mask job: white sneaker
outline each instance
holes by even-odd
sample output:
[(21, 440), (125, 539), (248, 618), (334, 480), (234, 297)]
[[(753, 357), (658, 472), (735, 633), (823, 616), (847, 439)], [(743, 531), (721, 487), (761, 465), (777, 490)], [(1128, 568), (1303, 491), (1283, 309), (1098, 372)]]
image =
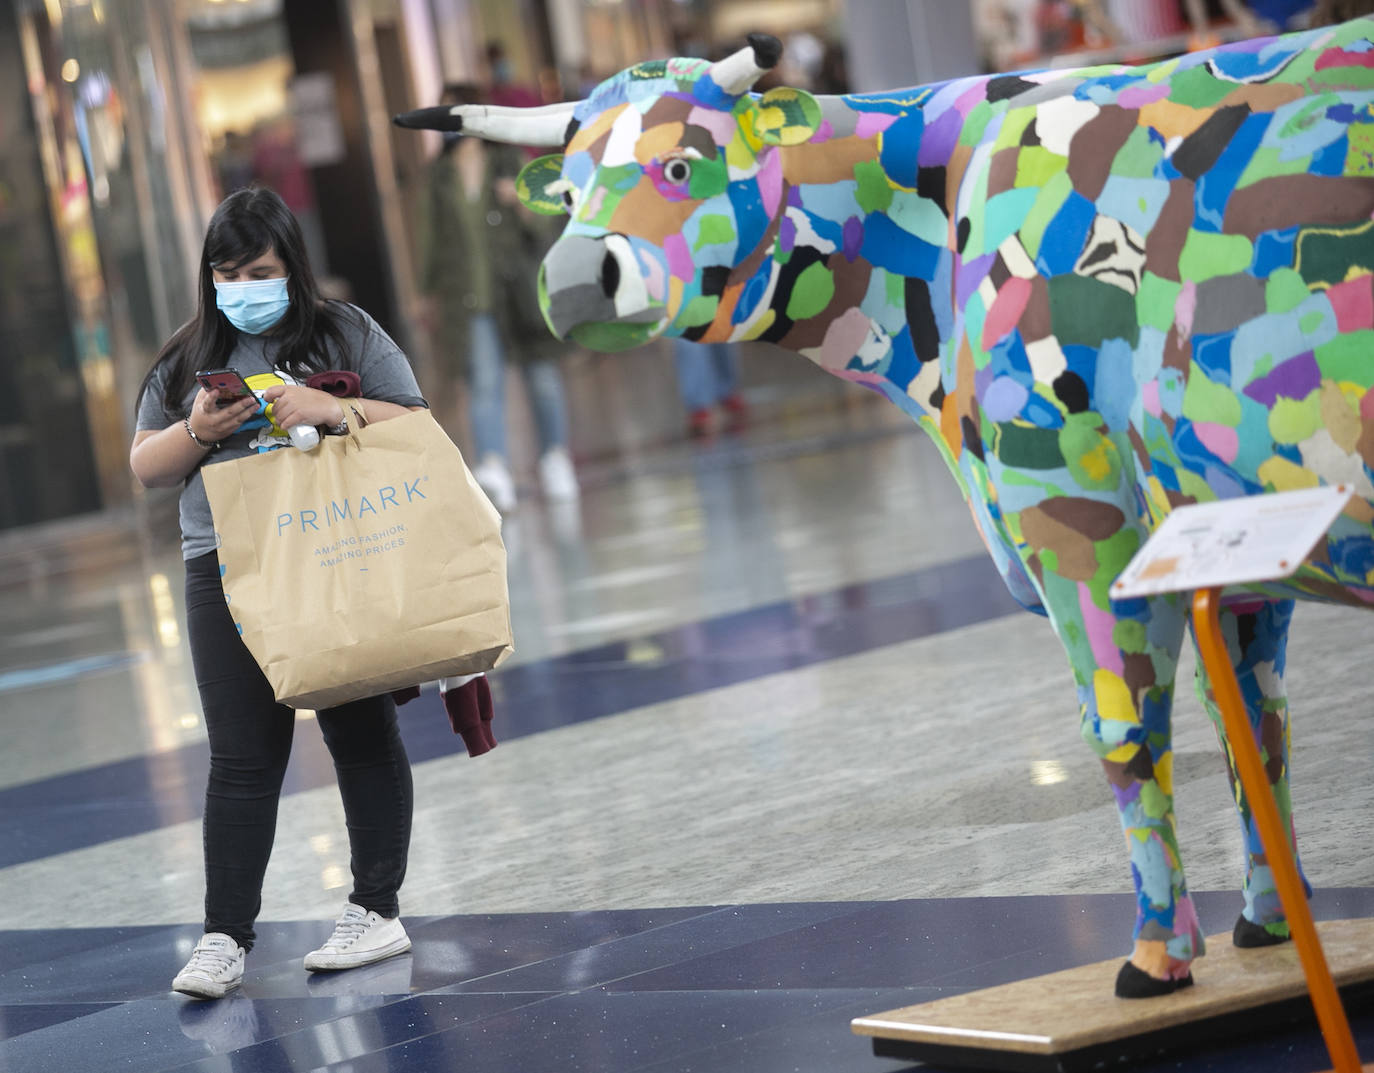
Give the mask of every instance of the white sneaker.
[(335, 926), (333, 933), (323, 946), (307, 954), (303, 962), (305, 969), (312, 972), (342, 970), (370, 964), (409, 951), (412, 945), (399, 919), (388, 919), (352, 903), (347, 903)]
[(497, 509), (503, 514), (516, 506), (516, 491), (514, 481), (502, 456), (492, 453), (484, 456), (472, 471), (474, 477)]
[(245, 951), (228, 935), (221, 933), (205, 933), (197, 944), (189, 960), (172, 982), (172, 990), (200, 998), (221, 998), (241, 984), (244, 971)]
[(539, 464), (541, 483), (545, 493), (550, 499), (564, 501), (572, 500), (578, 498), (580, 490), (570, 457), (565, 447), (557, 446), (546, 451), (541, 458)]

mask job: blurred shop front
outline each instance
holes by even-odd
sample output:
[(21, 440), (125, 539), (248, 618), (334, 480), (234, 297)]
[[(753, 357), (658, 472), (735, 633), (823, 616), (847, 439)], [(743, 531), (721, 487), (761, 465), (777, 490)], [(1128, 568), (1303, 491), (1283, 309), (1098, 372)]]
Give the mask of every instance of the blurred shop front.
[(390, 156), (390, 114), (411, 98), (403, 7), (414, 7), (431, 52), (433, 21), (425, 4), (270, 0), (7, 0), (0, 4), (0, 88), (6, 93), (0, 131), (0, 530), (134, 504), (140, 498), (126, 464), (137, 391), (164, 340), (193, 313), (203, 229), (222, 196), (253, 181), (276, 188), (300, 218), (317, 270), (331, 294), (357, 301), (405, 343), (402, 304), (408, 250)]
[(750, 29), (826, 31), (836, 25), (843, 0), (278, 0), (5, 0), (0, 5), (0, 87), (9, 103), (0, 115), (0, 531), (142, 502), (126, 465), (137, 390), (164, 340), (192, 314), (203, 229), (222, 196), (251, 181), (271, 185), (296, 211), (327, 291), (363, 305), (424, 366), (427, 340), (414, 337), (413, 209), (438, 139), (393, 129), (391, 114), (435, 101), (444, 81), (488, 79), (487, 42), (500, 42), (513, 78), (549, 101), (577, 96), (594, 80), (645, 57), (718, 51)]
[[(849, 90), (845, 64), (893, 85), (912, 84), (923, 72), (909, 45), (939, 12), (957, 11), (968, 48), (940, 48), (939, 58), (968, 72), (975, 61), (967, 9), (938, 0), (0, 0), (0, 86), (10, 103), (0, 115), (0, 531), (109, 509), (134, 509), (162, 494), (137, 491), (127, 466), (136, 392), (164, 340), (192, 314), (200, 249), (206, 222), (223, 195), (251, 181), (273, 186), (297, 212), (325, 289), (367, 308), (415, 360), (423, 386), (430, 363), (428, 341), (412, 314), (416, 307), (413, 220), (439, 136), (398, 130), (389, 121), (396, 112), (435, 102), (447, 81), (487, 82), (496, 72), (486, 47), (496, 41), (503, 53), (499, 66), (535, 100), (579, 98), (596, 81), (638, 60), (677, 54), (720, 55), (754, 29), (777, 34), (786, 44), (780, 79), (825, 93)], [(631, 358), (580, 356), (586, 397), (595, 399)], [(644, 436), (681, 434), (668, 372), (659, 424)], [(574, 444), (590, 455), (614, 450), (616, 442)], [(760, 377), (792, 378), (764, 360)], [(893, 18), (909, 28), (892, 34)]]

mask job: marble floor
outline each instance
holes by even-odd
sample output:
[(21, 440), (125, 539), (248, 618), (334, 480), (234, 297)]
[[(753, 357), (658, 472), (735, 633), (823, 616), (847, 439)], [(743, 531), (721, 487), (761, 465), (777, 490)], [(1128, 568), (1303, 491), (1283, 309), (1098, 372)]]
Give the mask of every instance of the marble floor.
[[(207, 751), (183, 631), (181, 572), (164, 502), (0, 537), (0, 907), (0, 1071), (502, 1071), (578, 1073), (894, 1073), (911, 1063), (879, 1056), (848, 1028), (851, 1018), (1127, 953), (1133, 908), (1119, 830), (1099, 768), (1079, 739), (1071, 677), (1046, 623), (1015, 608), (981, 549), (965, 507), (932, 445), (891, 406), (854, 391), (804, 406), (765, 406), (745, 431), (704, 441), (640, 439), (582, 462), (579, 504), (546, 504), (531, 481), (505, 525), (517, 654), (493, 675), (498, 749), (471, 759), (451, 732), (432, 688), (400, 710), (416, 783), (416, 825), (402, 906), (414, 953), (347, 974), (307, 977), (298, 959), (325, 936), (348, 891), (347, 843), (331, 766), (314, 727), (299, 727), (255, 947), (242, 990), (223, 1002), (195, 1003), (166, 989), (200, 932), (200, 811)], [(1300, 607), (1289, 655), (1297, 825), (1319, 918), (1373, 916), (1374, 618), (1342, 609)], [(1185, 860), (1207, 932), (1228, 931), (1238, 909), (1239, 838), (1212, 729), (1187, 687), (1176, 711), (1178, 809)], [(1297, 1024), (1257, 1037), (1142, 1060), (1135, 1069), (1303, 1072), (1331, 1067), (1315, 1027)], [(1353, 1015), (1363, 1058), (1374, 1061), (1374, 1016)]]

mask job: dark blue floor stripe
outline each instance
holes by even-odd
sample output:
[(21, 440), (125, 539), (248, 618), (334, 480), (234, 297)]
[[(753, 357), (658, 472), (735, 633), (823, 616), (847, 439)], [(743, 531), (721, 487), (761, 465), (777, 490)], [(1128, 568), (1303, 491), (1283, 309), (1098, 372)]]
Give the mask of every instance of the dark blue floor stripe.
[[(198, 928), (191, 924), (0, 933), (0, 1068), (36, 1073), (106, 1070), (267, 1073), (297, 1070), (499, 1073), (546, 1069), (582, 1073), (894, 1073), (894, 1063), (872, 1056), (871, 1040), (853, 1035), (851, 1019), (1095, 962), (1125, 958), (1134, 904), (1128, 894), (1103, 894), (708, 906), (556, 913), (519, 913), (408, 917), (412, 954), (347, 973), (307, 975), (299, 955), (322, 935), (321, 921), (263, 922), (240, 992), (220, 1003), (193, 1003), (163, 990)], [(1305, 1073), (1331, 1065), (1310, 1015), (1296, 1026), (1262, 1017), (1243, 1036), (1141, 1057), (1136, 1073)], [(1317, 890), (1311, 904), (1318, 921), (1374, 914), (1374, 889)], [(1193, 892), (1204, 933), (1225, 935), (1241, 901), (1238, 892)], [(1374, 1016), (1351, 1010), (1357, 1044), (1366, 1058), (1374, 1041)], [(1207, 958), (1198, 965), (1199, 984), (1209, 984)]]
[(59, 1025), (109, 1009), (117, 1003), (77, 1003), (45, 1004), (6, 1005), (0, 1009), (0, 1037), (8, 1041), (32, 1032)]
[[(632, 660), (629, 642), (603, 645), (558, 658), (499, 669), (492, 677), (498, 742), (962, 627), (1019, 611), (987, 557), (979, 557), (715, 618), (637, 639)], [(199, 744), (94, 767), (0, 790), (0, 868), (199, 818), (209, 751)], [(437, 692), (430, 691), (401, 708), (403, 734), (412, 762), (463, 752), (445, 717)], [(334, 783), (333, 769), (318, 733), (299, 732), (284, 792), (295, 792)], [(645, 650), (662, 653), (645, 662)]]

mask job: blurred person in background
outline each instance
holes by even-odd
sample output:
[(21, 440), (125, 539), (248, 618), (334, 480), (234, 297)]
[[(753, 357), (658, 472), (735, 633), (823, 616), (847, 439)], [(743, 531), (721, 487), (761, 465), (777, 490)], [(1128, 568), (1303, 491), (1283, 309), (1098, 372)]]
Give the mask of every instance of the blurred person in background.
[(1224, 40), (1218, 31), (1228, 26), (1240, 35), (1252, 37), (1299, 30), (1309, 25), (1317, 0), (1083, 0), (1084, 8), (1098, 12), (1099, 23), (1108, 28), (1107, 35), (1113, 44), (1147, 44), (1152, 40), (1186, 32), (1190, 35), (1189, 48), (1193, 50), (1217, 46)]
[[(506, 365), (518, 367), (528, 390), (539, 443), (538, 476), (549, 500), (576, 500), (580, 491), (567, 444), (567, 410), (558, 358), (563, 344), (553, 338), (539, 308), (536, 283), (539, 264), (556, 235), (557, 222), (536, 216), (519, 204), (513, 181), (524, 160), (520, 149), (448, 133), (431, 167), (429, 183), (419, 202), (420, 282), (424, 297), (421, 314), (436, 338), (436, 362), (449, 382), (465, 382), (475, 461), (472, 472), (497, 509), (505, 513), (516, 506), (517, 494), (507, 455)], [(452, 84), (444, 89), (441, 104), (484, 104), (484, 94), (472, 84)]]
[(688, 412), (687, 435), (696, 438), (706, 437), (715, 431), (715, 409), (720, 408), (727, 431), (739, 431), (747, 421), (747, 405), (737, 389), (739, 363), (737, 345), (730, 342), (694, 343), (680, 336), (673, 339), (674, 355), (681, 397)]
[(216, 161), (221, 188), (221, 196), (226, 196), (234, 191), (251, 185), (254, 179), (251, 140), (238, 130), (227, 130), (224, 134), (222, 147)]
[(1311, 20), (1313, 26), (1330, 25), (1355, 18), (1374, 14), (1374, 0), (1317, 0)]
[(1209, 0), (1182, 0), (1192, 34), (1190, 48), (1195, 50), (1219, 45), (1224, 40), (1217, 31), (1220, 26), (1230, 24), (1242, 35), (1249, 37), (1263, 36), (1305, 28), (1311, 16), (1315, 0)]
[(321, 273), (327, 265), (325, 239), (310, 176), (298, 152), (295, 123), (288, 115), (281, 115), (262, 123), (253, 132), (251, 154), (252, 180), (270, 188), (280, 195), (299, 223), (309, 255), (317, 273)]
[(537, 107), (547, 103), (536, 89), (519, 84), (515, 79), (513, 66), (502, 43), (493, 39), (486, 44), (485, 51), (489, 83), (487, 95), (489, 103), (501, 106), (524, 107)]

